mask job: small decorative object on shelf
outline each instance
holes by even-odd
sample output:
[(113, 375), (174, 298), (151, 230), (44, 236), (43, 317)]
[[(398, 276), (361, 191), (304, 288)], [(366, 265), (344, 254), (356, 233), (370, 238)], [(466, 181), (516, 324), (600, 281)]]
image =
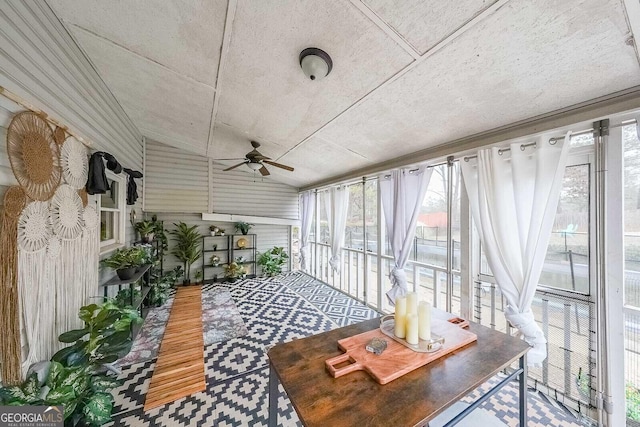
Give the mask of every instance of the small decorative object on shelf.
[(203, 275), (201, 270), (197, 270), (195, 274), (195, 284), (197, 285), (201, 283), (202, 275)]
[(219, 266), (220, 262), (220, 260), (219, 256), (215, 255), (214, 255), (210, 257), (211, 266), (215, 267)]
[(238, 248), (242, 249), (246, 247), (248, 243), (247, 239), (245, 238), (240, 238), (236, 243), (238, 247)]
[(220, 236), (224, 236), (225, 234), (225, 230), (223, 229), (219, 229), (218, 231), (218, 235)]
[(247, 235), (250, 229), (252, 228), (253, 224), (252, 224), (245, 222), (237, 222), (234, 224), (234, 228), (238, 231), (242, 233), (243, 235)]
[(216, 236), (217, 232), (218, 234), (219, 229), (218, 227), (214, 225), (210, 225), (209, 228), (211, 237), (212, 236)]
[(218, 248), (218, 245), (217, 244), (213, 244), (212, 247), (212, 248), (215, 252)]
[(146, 253), (144, 249), (140, 247), (129, 247), (131, 248), (120, 249), (110, 256), (102, 261), (102, 264), (107, 267), (114, 269), (121, 280), (129, 280), (134, 276), (139, 266), (143, 265), (144, 260), (146, 256)]
[(230, 279), (233, 281), (246, 275), (246, 269), (241, 265), (234, 261), (224, 266), (225, 272), (225, 278)]
[(241, 256), (236, 257), (235, 261), (240, 264), (246, 263), (248, 261), (245, 257), (241, 255)]

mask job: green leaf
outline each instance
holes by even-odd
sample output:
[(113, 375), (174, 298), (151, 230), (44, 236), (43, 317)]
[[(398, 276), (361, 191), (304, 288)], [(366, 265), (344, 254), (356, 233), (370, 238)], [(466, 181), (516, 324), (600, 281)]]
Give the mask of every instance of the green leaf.
[(12, 405), (12, 402), (18, 402), (18, 404), (24, 404), (28, 403), (26, 395), (20, 387), (16, 386), (9, 387), (4, 387), (0, 388), (0, 399), (7, 404)]
[(89, 399), (83, 409), (83, 413), (87, 422), (93, 426), (100, 426), (110, 421), (113, 407), (112, 396), (107, 393), (96, 393)]
[(112, 346), (116, 346), (126, 342), (130, 339), (130, 333), (127, 329), (126, 331), (119, 331), (112, 334), (106, 337), (102, 341), (102, 345)]
[(70, 385), (67, 385), (56, 389), (52, 389), (47, 395), (45, 400), (47, 403), (52, 405), (65, 404), (76, 399), (76, 394), (74, 390)]
[(84, 306), (80, 308), (79, 313), (79, 318), (85, 322), (89, 324), (92, 318), (93, 318), (94, 312), (98, 309), (98, 305), (96, 304), (89, 304), (91, 305)]
[(62, 364), (56, 361), (52, 361), (48, 376), (46, 381), (46, 385), (52, 389), (57, 388), (61, 383), (68, 373), (64, 368)]
[(78, 400), (67, 403), (64, 404), (64, 419), (66, 420), (72, 415), (76, 408), (78, 403)]
[(22, 385), (22, 389), (28, 401), (32, 401), (38, 399), (40, 392), (40, 388), (37, 376), (34, 372), (29, 378), (28, 377)]
[(67, 386), (71, 386), (79, 394), (86, 389), (90, 378), (90, 376), (84, 368), (71, 368), (69, 373), (60, 384), (61, 387)]
[(91, 331), (87, 328), (82, 328), (84, 329), (78, 329), (69, 331), (64, 333), (59, 336), (59, 341), (63, 342), (64, 343), (70, 343), (74, 342), (78, 340)]
[(115, 377), (104, 375), (96, 375), (91, 378), (91, 387), (92, 391), (97, 392), (107, 392), (121, 385), (123, 382)]
[(131, 321), (131, 319), (127, 318), (122, 318), (113, 323), (113, 327), (115, 331), (119, 332), (124, 331), (128, 331), (130, 327)]
[(67, 366), (72, 367), (79, 367), (85, 365), (88, 361), (88, 355), (84, 352), (77, 352), (70, 354), (67, 359)]
[(104, 310), (101, 312), (106, 314), (101, 319), (99, 315), (96, 319), (94, 327), (100, 330), (106, 329), (110, 327), (113, 323), (119, 319), (121, 315), (121, 313), (111, 310)]

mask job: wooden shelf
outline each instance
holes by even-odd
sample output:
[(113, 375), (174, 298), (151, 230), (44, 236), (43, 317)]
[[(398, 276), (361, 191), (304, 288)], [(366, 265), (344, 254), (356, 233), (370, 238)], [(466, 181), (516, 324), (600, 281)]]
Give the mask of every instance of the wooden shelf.
[(204, 253), (219, 252), (226, 252), (229, 250), (226, 248), (222, 249), (212, 250), (203, 250)]

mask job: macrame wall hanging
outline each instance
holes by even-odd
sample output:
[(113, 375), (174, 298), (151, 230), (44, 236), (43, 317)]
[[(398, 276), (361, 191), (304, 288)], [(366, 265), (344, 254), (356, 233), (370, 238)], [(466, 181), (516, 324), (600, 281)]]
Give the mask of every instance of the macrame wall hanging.
[(54, 233), (60, 238), (64, 240), (73, 240), (79, 237), (82, 232), (83, 222), (83, 209), (82, 202), (76, 191), (70, 185), (64, 184), (59, 186), (51, 200), (51, 216)]
[(87, 182), (88, 174), (88, 155), (86, 147), (74, 137), (71, 136), (65, 140), (61, 150), (60, 158), (63, 176), (66, 182), (75, 189), (79, 189), (84, 188)]
[(2, 226), (0, 238), (0, 296), (0, 332), (0, 371), (4, 384), (19, 384), (22, 380), (20, 369), (21, 356), (19, 295), (18, 291), (17, 236), (17, 224), (20, 214), (25, 206), (27, 199), (25, 194), (21, 187), (15, 185), (7, 190), (4, 197), (4, 210), (2, 216)]
[(59, 145), (54, 140), (53, 133), (47, 122), (36, 114), (28, 111), (16, 114), (10, 123), (7, 134), (7, 151), (14, 174), (18, 182), (29, 198), (36, 200), (43, 201), (50, 199), (60, 182), (62, 174), (60, 163)]

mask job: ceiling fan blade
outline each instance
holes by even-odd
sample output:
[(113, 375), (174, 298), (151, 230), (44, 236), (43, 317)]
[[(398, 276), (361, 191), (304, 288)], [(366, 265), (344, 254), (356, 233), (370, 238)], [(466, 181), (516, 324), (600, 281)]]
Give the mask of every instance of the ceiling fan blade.
[(240, 160), (247, 160), (244, 158), (223, 158), (221, 159), (211, 159), (214, 161), (223, 161)]
[(262, 166), (259, 170), (262, 176), (266, 176), (270, 175), (270, 173), (265, 166)]
[(294, 172), (294, 168), (292, 167), (281, 164), (268, 160), (263, 160), (263, 162), (273, 166), (277, 167), (290, 171)]
[(243, 161), (245, 162), (240, 163), (225, 169), (222, 171), (229, 171), (234, 169), (247, 163), (249, 162), (247, 161)]

